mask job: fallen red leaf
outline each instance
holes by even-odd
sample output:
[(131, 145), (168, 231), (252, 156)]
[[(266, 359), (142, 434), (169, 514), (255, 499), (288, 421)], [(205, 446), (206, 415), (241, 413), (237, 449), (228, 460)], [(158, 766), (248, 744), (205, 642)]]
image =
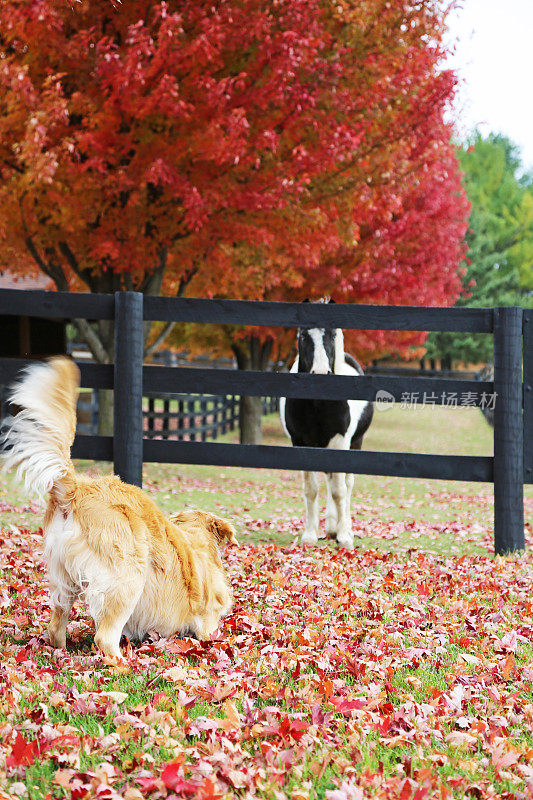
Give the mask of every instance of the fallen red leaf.
[(27, 766), (33, 763), (39, 750), (39, 745), (37, 740), (27, 741), (17, 730), (15, 741), (12, 746), (11, 753), (6, 760), (7, 767)]

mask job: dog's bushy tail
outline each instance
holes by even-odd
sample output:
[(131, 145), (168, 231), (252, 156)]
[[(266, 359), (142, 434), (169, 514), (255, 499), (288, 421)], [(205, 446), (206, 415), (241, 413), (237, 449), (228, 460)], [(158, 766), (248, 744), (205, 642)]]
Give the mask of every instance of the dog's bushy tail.
[(169, 521), (178, 526), (189, 523), (199, 523), (208, 531), (215, 545), (219, 548), (226, 543), (236, 545), (237, 541), (234, 529), (230, 523), (214, 514), (198, 509), (189, 509), (184, 511), (179, 512), (169, 515)]
[(29, 366), (20, 381), (12, 387), (9, 401), (21, 409), (13, 416), (3, 420), (3, 457), (5, 470), (16, 466), (18, 477), (24, 476), (26, 488), (42, 495), (54, 489), (60, 495), (65, 496), (74, 485), (74, 472), (70, 457), (70, 449), (74, 438), (76, 425), (76, 406), (79, 387), (79, 371), (74, 362), (65, 357), (55, 357), (45, 362), (38, 362)]
[(236, 545), (237, 541), (234, 529), (231, 524), (222, 518), (208, 512), (204, 512), (207, 519), (207, 524), (212, 535), (219, 547), (226, 543)]

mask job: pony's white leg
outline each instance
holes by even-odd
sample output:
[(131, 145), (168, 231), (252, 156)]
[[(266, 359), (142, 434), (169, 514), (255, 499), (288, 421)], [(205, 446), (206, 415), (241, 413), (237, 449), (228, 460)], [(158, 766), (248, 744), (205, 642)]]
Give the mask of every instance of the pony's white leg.
[(305, 529), (301, 539), (301, 544), (317, 544), (318, 538), (319, 508), (318, 510), (318, 478), (316, 472), (307, 472), (303, 471), (303, 478), (304, 492), (306, 512)]
[(331, 494), (333, 502), (336, 508), (338, 521), (336, 533), (336, 540), (339, 545), (348, 549), (353, 549), (353, 538), (351, 528), (351, 520), (348, 516), (347, 511), (347, 490), (346, 475), (343, 473), (332, 473), (329, 478), (331, 489)]
[(336, 538), (337, 528), (337, 512), (335, 504), (334, 504), (331, 492), (330, 480), (330, 476), (326, 473), (327, 500), (326, 501), (326, 520), (325, 529), (327, 538)]
[(354, 473), (346, 473), (346, 513), (348, 524), (351, 531), (351, 497), (353, 489), (354, 483)]
[[(353, 485), (353, 476), (350, 484), (349, 477), (344, 473), (333, 473), (326, 476), (329, 485), (332, 501), (336, 511), (337, 520), (336, 531), (336, 540), (339, 545), (348, 549), (353, 549), (353, 537), (351, 527), (351, 518), (349, 514), (349, 499), (348, 486), (350, 486), (350, 491)], [(338, 434), (332, 438), (328, 444), (329, 448), (341, 450), (341, 449), (348, 450), (350, 443), (348, 436), (342, 436)]]

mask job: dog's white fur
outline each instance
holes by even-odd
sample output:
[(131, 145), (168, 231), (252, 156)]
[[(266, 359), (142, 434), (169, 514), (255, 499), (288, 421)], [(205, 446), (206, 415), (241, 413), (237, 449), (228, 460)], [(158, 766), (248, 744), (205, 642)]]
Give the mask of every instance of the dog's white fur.
[(167, 519), (147, 495), (139, 488), (125, 484), (116, 476), (93, 479), (75, 473), (70, 457), (70, 449), (76, 428), (76, 402), (79, 389), (79, 370), (69, 358), (57, 357), (47, 362), (30, 365), (20, 383), (14, 387), (9, 400), (22, 409), (5, 423), (4, 446), (5, 468), (16, 467), (19, 476), (24, 476), (27, 488), (49, 496), (44, 522), (45, 554), (54, 609), (49, 628), (50, 641), (54, 647), (65, 647), (67, 620), (74, 600), (79, 596), (85, 599), (96, 625), (95, 643), (106, 656), (121, 658), (119, 644), (122, 633), (140, 638), (151, 628), (162, 636), (191, 632), (199, 638), (207, 638), (218, 626), (220, 618), (231, 606), (232, 596), (221, 562), (219, 549), (224, 541), (235, 543), (234, 531), (228, 523), (212, 514), (194, 510), (178, 513)]

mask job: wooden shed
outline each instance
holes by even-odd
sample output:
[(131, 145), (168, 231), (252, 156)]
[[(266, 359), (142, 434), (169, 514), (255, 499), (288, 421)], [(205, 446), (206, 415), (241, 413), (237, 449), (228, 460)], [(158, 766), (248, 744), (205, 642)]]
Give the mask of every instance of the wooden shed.
[[(62, 319), (44, 319), (36, 317), (0, 315), (0, 357), (39, 358), (67, 352), (66, 329), (66, 321)], [(0, 288), (4, 289), (41, 290), (51, 288), (51, 281), (45, 276), (33, 278), (18, 278), (5, 269), (0, 275)]]

